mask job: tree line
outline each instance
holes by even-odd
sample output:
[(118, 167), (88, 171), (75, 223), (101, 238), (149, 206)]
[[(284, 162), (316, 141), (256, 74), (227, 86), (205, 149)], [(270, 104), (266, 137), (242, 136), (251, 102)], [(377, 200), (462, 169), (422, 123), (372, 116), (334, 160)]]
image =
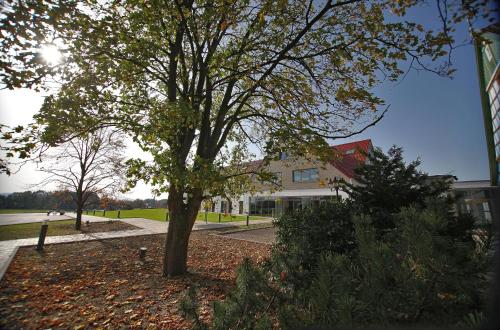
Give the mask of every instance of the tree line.
[[(76, 193), (68, 190), (62, 190), (50, 191), (39, 190), (33, 191), (15, 192), (7, 195), (0, 195), (0, 209), (37, 209), (50, 210), (54, 209), (72, 210), (76, 209)], [(166, 199), (133, 199), (135, 200), (111, 198), (104, 196), (100, 196), (92, 193), (86, 206), (87, 209), (101, 209), (114, 210), (125, 209), (148, 208), (166, 208)]]

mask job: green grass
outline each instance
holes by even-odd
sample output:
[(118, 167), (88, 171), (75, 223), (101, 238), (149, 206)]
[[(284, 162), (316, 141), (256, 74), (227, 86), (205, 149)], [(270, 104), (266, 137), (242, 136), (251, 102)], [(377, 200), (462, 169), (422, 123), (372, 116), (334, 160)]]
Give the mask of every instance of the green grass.
[[(246, 221), (246, 215), (226, 215), (222, 213), (220, 215), (220, 222)], [(207, 218), (208, 222), (219, 222), (219, 213), (208, 212), (207, 214)], [(197, 216), (197, 220), (200, 221), (205, 221), (205, 212), (199, 212)], [(266, 219), (263, 217), (255, 216), (251, 216), (250, 215), (249, 220), (259, 220)]]
[(43, 210), (37, 209), (0, 209), (0, 214), (10, 214), (29, 213), (47, 213), (48, 210), (47, 209)]
[[(120, 218), (142, 218), (154, 220), (159, 221), (165, 221), (166, 209), (162, 208), (158, 208), (156, 209), (142, 209), (124, 210), (120, 210)], [(106, 211), (104, 216), (102, 211), (96, 211), (95, 216), (117, 219), (118, 217), (118, 211)], [(93, 211), (88, 211), (88, 215), (94, 215)], [(85, 211), (84, 214), (87, 214)]]
[[(0, 226), (0, 241), (27, 238), (38, 237), (40, 231), (41, 223), (37, 222), (38, 223), (32, 223), (9, 225)], [(74, 229), (75, 220), (62, 220), (58, 221), (53, 221), (49, 222), (49, 228), (48, 226), (47, 236), (69, 235), (74, 234), (80, 234), (81, 232)]]
[[(122, 210), (120, 212), (120, 218), (142, 218), (154, 220), (159, 221), (165, 221), (166, 212), (166, 208), (157, 208), (155, 209), (144, 209)], [(238, 215), (232, 216), (221, 214), (221, 222), (246, 221), (246, 215)], [(105, 216), (103, 211), (96, 211), (95, 216), (110, 218), (114, 219), (118, 217), (118, 211), (106, 211)], [(219, 217), (217, 213), (208, 212), (207, 217), (208, 222), (219, 222)], [(197, 217), (197, 220), (204, 221), (205, 219), (205, 212), (200, 212)], [(250, 216), (250, 220), (255, 220), (264, 219), (266, 218), (255, 216)], [(94, 211), (89, 211), (88, 215), (94, 215)], [(84, 214), (87, 214), (85, 211)]]

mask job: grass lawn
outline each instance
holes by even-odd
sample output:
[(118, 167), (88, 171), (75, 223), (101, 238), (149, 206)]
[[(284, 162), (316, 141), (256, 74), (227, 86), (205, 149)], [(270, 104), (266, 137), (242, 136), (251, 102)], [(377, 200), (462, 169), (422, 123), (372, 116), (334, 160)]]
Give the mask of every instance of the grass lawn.
[(0, 209), (0, 214), (10, 214), (27, 213), (47, 213), (48, 210), (34, 209)]
[[(119, 221), (96, 223), (91, 223), (89, 227), (82, 223), (82, 230), (78, 231), (74, 229), (75, 224), (75, 220), (62, 220), (58, 221), (50, 221), (48, 227), (47, 236), (73, 235), (74, 234), (88, 233), (103, 232), (119, 230), (136, 229), (136, 227), (130, 225)], [(9, 225), (0, 226), (0, 241), (28, 238), (38, 237), (40, 232), (41, 222), (32, 223)]]
[[(165, 221), (166, 213), (166, 208), (157, 208), (155, 209), (144, 209), (122, 210), (120, 212), (120, 218), (142, 218), (154, 220), (159, 221)], [(246, 215), (233, 215), (233, 216), (221, 214), (221, 222), (246, 221)], [(106, 211), (105, 216), (103, 211), (96, 211), (94, 216), (103, 216), (107, 218), (118, 218), (118, 211)], [(219, 218), (218, 213), (208, 212), (207, 217), (208, 222), (219, 222)], [(205, 212), (199, 212), (196, 220), (205, 221)], [(250, 216), (250, 220), (256, 220), (265, 219), (264, 217)], [(87, 213), (90, 215), (94, 215), (94, 211), (90, 211)], [(85, 211), (84, 214), (87, 214)]]
[[(120, 218), (142, 218), (154, 220), (159, 221), (165, 221), (166, 209), (164, 208), (157, 208), (155, 209), (143, 209), (121, 210), (120, 213)], [(118, 217), (118, 211), (106, 211), (105, 216), (103, 211), (96, 211), (95, 216), (117, 219)], [(88, 214), (93, 215), (93, 211), (89, 211)], [(87, 214), (85, 211), (84, 214)]]
[[(226, 215), (222, 213), (221, 212), (220, 221), (221, 222), (246, 221), (246, 215)], [(219, 222), (219, 213), (209, 212), (207, 214), (207, 218), (208, 222)], [(197, 220), (202, 221), (206, 220), (205, 219), (205, 212), (199, 212), (197, 216)], [(250, 216), (249, 219), (252, 220), (260, 220), (265, 219), (264, 217), (254, 216)]]

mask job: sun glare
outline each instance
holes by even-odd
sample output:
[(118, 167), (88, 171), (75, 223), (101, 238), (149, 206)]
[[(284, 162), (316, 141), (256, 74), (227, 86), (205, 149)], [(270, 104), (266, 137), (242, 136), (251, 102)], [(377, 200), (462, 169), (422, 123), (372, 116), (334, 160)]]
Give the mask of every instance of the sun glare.
[(60, 63), (62, 59), (62, 55), (57, 46), (56, 46), (52, 44), (47, 44), (41, 47), (41, 54), (45, 62), (50, 65), (56, 65)]

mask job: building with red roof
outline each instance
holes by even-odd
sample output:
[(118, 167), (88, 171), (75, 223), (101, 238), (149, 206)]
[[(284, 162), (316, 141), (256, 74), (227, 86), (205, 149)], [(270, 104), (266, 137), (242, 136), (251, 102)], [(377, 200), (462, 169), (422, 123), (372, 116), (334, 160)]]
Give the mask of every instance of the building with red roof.
[(331, 146), (332, 158), (328, 163), (302, 157), (290, 157), (285, 153), (280, 154), (277, 160), (273, 160), (266, 164), (260, 160), (247, 163), (243, 166), (250, 166), (255, 173), (260, 171), (274, 174), (272, 182), (261, 182), (258, 175), (254, 175), (255, 190), (230, 201), (221, 197), (214, 197), (212, 211), (216, 212), (276, 216), (288, 211), (324, 202), (333, 198), (346, 198), (347, 194), (338, 183), (344, 181), (355, 184), (355, 169), (365, 164), (373, 146), (370, 139)]
[(354, 172), (355, 168), (365, 163), (367, 158), (367, 156), (373, 147), (372, 143), (370, 139), (369, 139), (359, 141), (332, 146), (332, 150), (333, 150), (336, 157), (332, 162), (333, 167), (334, 166), (347, 176), (350, 178), (354, 178)]

